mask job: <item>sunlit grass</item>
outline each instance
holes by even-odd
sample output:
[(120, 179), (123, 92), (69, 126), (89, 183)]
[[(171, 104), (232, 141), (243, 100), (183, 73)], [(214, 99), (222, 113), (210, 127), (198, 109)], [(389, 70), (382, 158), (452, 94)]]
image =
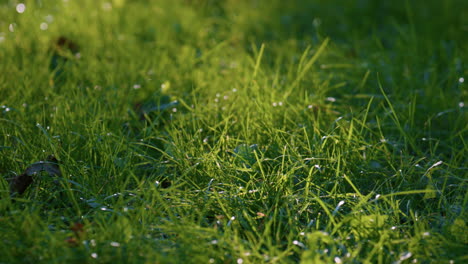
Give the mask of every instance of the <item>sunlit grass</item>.
[[(25, 263), (39, 261), (50, 263), (186, 263), (466, 263), (468, 256), (466, 169), (467, 160), (466, 69), (468, 37), (465, 1), (400, 1), (400, 5), (372, 1), (210, 1), (69, 1), (27, 1), (24, 7), (14, 0), (0, 5), (0, 263)], [(40, 171), (24, 195), (11, 194), (8, 181), (51, 154), (58, 158), (62, 176), (57, 178)], [(61, 36), (73, 43), (64, 45)]]

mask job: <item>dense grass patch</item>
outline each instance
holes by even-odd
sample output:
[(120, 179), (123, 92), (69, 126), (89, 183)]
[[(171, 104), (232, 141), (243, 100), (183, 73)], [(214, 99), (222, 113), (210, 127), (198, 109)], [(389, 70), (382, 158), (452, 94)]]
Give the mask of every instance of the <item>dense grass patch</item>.
[[(1, 1), (0, 5), (0, 263), (113, 263), (432, 263), (463, 263), (468, 260), (467, 203), (467, 111), (468, 5), (465, 0), (427, 1), (342, 1), (332, 0), (254, 1), (240, 0), (70, 1), (27, 1), (24, 7), (17, 1)], [(8, 182), (50, 155), (57, 157), (61, 175), (35, 170), (34, 181), (23, 194), (12, 193)]]

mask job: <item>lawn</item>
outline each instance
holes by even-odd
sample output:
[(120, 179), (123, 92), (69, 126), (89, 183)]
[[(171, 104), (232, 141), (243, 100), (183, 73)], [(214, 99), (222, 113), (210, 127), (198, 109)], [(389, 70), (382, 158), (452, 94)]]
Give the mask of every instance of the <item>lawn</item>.
[(349, 1), (331, 0), (153, 0), (93, 0), (19, 1), (0, 1), (0, 263), (464, 263), (468, 262), (468, 152), (468, 119), (466, 103), (468, 94), (468, 2), (464, 0)]

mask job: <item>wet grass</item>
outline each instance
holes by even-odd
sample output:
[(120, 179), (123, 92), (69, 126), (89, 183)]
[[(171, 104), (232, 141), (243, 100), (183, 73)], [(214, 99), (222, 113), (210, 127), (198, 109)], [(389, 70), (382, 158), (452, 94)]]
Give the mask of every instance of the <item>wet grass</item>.
[[(15, 0), (0, 3), (0, 263), (296, 263), (464, 263), (468, 260), (467, 205), (467, 117), (465, 104), (467, 96), (468, 20), (466, 1), (321, 1), (210, 1), (67, 1), (28, 1), (24, 11)], [(56, 156), (62, 174), (50, 175), (45, 171), (35, 171), (34, 181), (22, 195), (10, 193), (9, 180), (50, 155)]]

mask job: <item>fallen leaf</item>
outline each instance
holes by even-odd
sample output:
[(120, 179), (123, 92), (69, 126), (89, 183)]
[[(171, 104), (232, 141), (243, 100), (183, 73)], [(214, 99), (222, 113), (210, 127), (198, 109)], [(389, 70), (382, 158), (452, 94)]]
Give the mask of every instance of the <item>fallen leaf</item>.
[(74, 247), (79, 246), (79, 245), (84, 238), (86, 233), (83, 224), (78, 222), (76, 222), (70, 226), (70, 230), (73, 231), (73, 236), (70, 236), (65, 239), (65, 241), (68, 245), (69, 246)]
[(258, 218), (262, 218), (266, 216), (265, 214), (261, 212), (257, 212), (256, 215), (257, 213)]
[(85, 233), (84, 226), (82, 223), (79, 223), (77, 222), (73, 224), (70, 229), (74, 232), (76, 238), (82, 238)]
[(76, 238), (72, 237), (67, 237), (65, 240), (66, 243), (70, 246), (75, 247), (79, 245), (78, 240)]
[(29, 186), (33, 181), (33, 176), (34, 176), (44, 171), (48, 173), (51, 176), (62, 176), (60, 169), (58, 165), (58, 160), (51, 154), (45, 161), (41, 161), (34, 163), (27, 167), (24, 173), (13, 178), (10, 183), (10, 190), (12, 194), (16, 192), (20, 194), (24, 193)]

